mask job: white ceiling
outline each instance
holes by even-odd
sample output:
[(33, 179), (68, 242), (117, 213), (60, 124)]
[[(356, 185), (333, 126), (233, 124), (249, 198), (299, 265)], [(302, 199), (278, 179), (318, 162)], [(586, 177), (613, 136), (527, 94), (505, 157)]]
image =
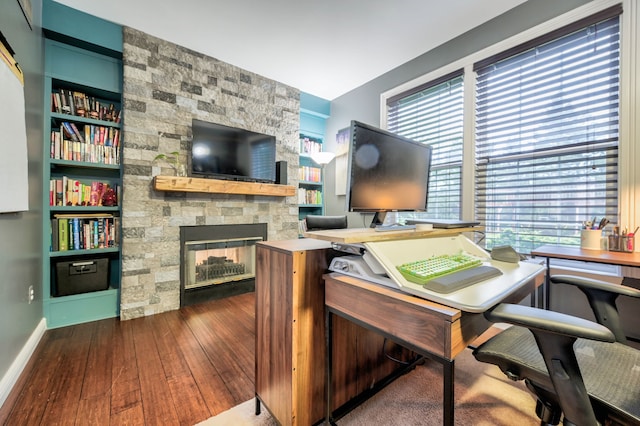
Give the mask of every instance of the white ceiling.
[(111, 0), (107, 1), (55, 0), (60, 3), (116, 23), (131, 27), (299, 89), (304, 92), (331, 100), (524, 2), (525, 0), (256, 0)]

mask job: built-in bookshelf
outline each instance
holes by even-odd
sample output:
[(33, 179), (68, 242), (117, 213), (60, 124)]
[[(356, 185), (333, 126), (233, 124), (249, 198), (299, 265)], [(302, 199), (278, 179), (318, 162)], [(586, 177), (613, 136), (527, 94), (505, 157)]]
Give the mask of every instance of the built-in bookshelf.
[(119, 298), (121, 275), (120, 226), (122, 181), (121, 159), (122, 83), (122, 60), (116, 53), (92, 50), (90, 46), (67, 39), (62, 40), (47, 38), (45, 42), (45, 125), (43, 186), (48, 189), (43, 198), (44, 214), (43, 233), (45, 237), (43, 277), (43, 308), (48, 327), (53, 328), (111, 317), (119, 316)]
[[(323, 139), (319, 136), (314, 136), (307, 134), (300, 134), (300, 155), (298, 195), (299, 220), (303, 221), (307, 214), (322, 215), (324, 211), (323, 204), (323, 181), (322, 168), (311, 159), (312, 154), (322, 151), (323, 145)], [(301, 231), (304, 231), (304, 223), (301, 221)]]
[(320, 215), (325, 214), (325, 195), (324, 186), (325, 178), (322, 166), (312, 160), (311, 155), (325, 150), (325, 136), (326, 124), (330, 111), (330, 101), (305, 93), (300, 93), (300, 125), (298, 199), (299, 225), (300, 236), (304, 231), (305, 217), (310, 214)]

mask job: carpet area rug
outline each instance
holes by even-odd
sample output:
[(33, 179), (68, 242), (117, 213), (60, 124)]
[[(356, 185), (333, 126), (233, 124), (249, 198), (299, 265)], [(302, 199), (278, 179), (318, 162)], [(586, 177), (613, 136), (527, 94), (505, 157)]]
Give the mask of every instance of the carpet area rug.
[[(540, 423), (535, 414), (535, 401), (522, 382), (512, 382), (495, 366), (477, 362), (468, 348), (456, 358), (455, 379), (455, 425), (502, 426), (535, 426)], [(442, 425), (442, 367), (436, 362), (428, 361), (399, 378), (337, 422), (338, 426), (403, 425)], [(198, 426), (216, 426), (241, 425), (270, 426), (278, 424), (263, 407), (261, 415), (255, 416), (255, 400), (251, 399), (227, 411), (198, 424)]]

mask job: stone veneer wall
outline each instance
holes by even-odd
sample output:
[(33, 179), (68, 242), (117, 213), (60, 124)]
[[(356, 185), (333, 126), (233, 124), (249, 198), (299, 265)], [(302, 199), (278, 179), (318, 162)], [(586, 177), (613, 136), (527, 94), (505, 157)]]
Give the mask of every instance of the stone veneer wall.
[(184, 162), (190, 153), (192, 118), (274, 135), (277, 141), (276, 159), (288, 161), (289, 184), (297, 186), (300, 95), (298, 90), (212, 58), (130, 28), (125, 28), (123, 56), (124, 74), (123, 99), (123, 159), (122, 256), (121, 319), (129, 319), (179, 308), (180, 268), (179, 227), (185, 225), (268, 223), (268, 240), (297, 239), (298, 227), (297, 197), (248, 196), (240, 195), (157, 192), (152, 189), (152, 177), (161, 174), (174, 174), (166, 164), (153, 160), (157, 154), (179, 151)]

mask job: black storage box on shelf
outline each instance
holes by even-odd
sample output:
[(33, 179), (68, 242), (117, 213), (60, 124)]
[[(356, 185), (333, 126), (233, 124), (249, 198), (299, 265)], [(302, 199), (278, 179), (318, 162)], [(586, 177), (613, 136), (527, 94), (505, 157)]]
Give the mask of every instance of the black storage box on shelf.
[(56, 283), (53, 296), (63, 296), (90, 292), (104, 290), (108, 288), (109, 259), (105, 258), (97, 259), (79, 259), (71, 261), (62, 261), (56, 263)]

